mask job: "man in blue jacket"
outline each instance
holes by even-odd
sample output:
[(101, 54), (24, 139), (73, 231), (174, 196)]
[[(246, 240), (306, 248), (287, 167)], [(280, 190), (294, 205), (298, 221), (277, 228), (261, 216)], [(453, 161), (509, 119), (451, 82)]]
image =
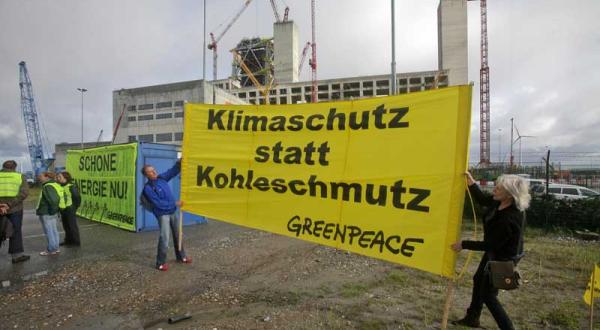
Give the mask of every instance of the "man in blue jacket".
[(168, 181), (180, 173), (180, 161), (179, 159), (173, 167), (162, 174), (158, 175), (154, 167), (150, 165), (144, 165), (142, 169), (142, 173), (148, 180), (145, 185), (142, 193), (152, 205), (152, 211), (158, 221), (160, 229), (160, 233), (157, 251), (156, 268), (162, 271), (168, 271), (168, 266), (166, 259), (168, 249), (170, 232), (172, 233), (175, 249), (176, 258), (178, 262), (187, 263), (191, 263), (192, 259), (186, 256), (184, 249), (179, 250), (178, 239), (177, 218), (176, 213), (177, 207), (182, 205), (182, 201), (176, 201), (169, 186)]

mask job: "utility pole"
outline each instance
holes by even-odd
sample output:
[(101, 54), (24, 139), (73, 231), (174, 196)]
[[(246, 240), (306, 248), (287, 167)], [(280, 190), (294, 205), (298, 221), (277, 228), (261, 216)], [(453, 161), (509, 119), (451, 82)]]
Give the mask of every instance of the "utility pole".
[(392, 47), (392, 51), (391, 74), (391, 88), (390, 95), (396, 95), (397, 91), (396, 80), (396, 72), (395, 49), (395, 0), (391, 0), (391, 23)]
[(512, 118), (510, 119), (511, 123), (511, 134), (510, 153), (510, 162), (509, 160), (510, 167), (512, 170), (514, 158), (513, 153), (514, 135), (513, 137), (514, 131), (514, 118)]
[(83, 101), (84, 93), (87, 92), (87, 89), (83, 88), (77, 88), (77, 90), (81, 92), (81, 147), (82, 151), (84, 148), (84, 126), (83, 113), (84, 115), (83, 108)]

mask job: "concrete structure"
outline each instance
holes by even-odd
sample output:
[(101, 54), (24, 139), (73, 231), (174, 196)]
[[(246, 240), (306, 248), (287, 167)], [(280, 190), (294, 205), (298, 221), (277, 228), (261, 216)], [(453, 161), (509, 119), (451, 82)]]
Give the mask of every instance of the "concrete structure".
[(439, 70), (448, 70), (449, 74), (449, 85), (462, 85), (468, 83), (468, 41), (467, 18), (467, 0), (441, 0), (438, 7), (438, 66)]
[[(114, 143), (122, 143), (135, 141), (174, 144), (181, 144), (183, 133), (183, 106), (185, 102), (199, 103), (234, 104), (245, 104), (245, 102), (219, 88), (213, 88), (213, 85), (202, 80), (183, 82), (113, 91), (113, 127), (115, 126), (125, 106), (125, 111)], [(233, 87), (232, 83), (227, 80), (221, 83), (229, 87)]]
[[(183, 105), (186, 101), (196, 103), (265, 104), (265, 98), (255, 86), (241, 85), (239, 80), (230, 78), (206, 83), (200, 80), (113, 91), (113, 123), (115, 125), (125, 104), (126, 110), (115, 142), (120, 143), (137, 140), (147, 142), (181, 144), (183, 133)], [(400, 94), (422, 91), (434, 88), (436, 79), (439, 88), (468, 83), (467, 50), (467, 9), (466, 0), (441, 0), (438, 9), (439, 70), (403, 73), (396, 75), (398, 90)], [(298, 45), (297, 28), (293, 22), (274, 23), (274, 48), (275, 84), (269, 92), (269, 104), (292, 104), (300, 102), (310, 102), (312, 85), (310, 81), (298, 82)], [(323, 102), (390, 95), (391, 81), (389, 74), (378, 75), (321, 80), (317, 84), (318, 101)]]
[[(319, 102), (335, 101), (389, 95), (391, 82), (389, 74), (335, 79), (318, 80), (318, 98)], [(279, 84), (270, 89), (270, 104), (294, 104), (300, 102), (310, 102), (312, 85), (310, 81)], [(439, 71), (418, 72), (397, 74), (397, 85), (400, 94), (408, 93), (426, 90), (433, 88), (435, 78)], [(253, 87), (229, 89), (230, 93), (250, 104), (266, 104), (261, 92)], [(449, 87), (447, 71), (441, 71), (438, 78), (438, 87)]]
[(280, 83), (297, 82), (299, 78), (298, 68), (299, 62), (298, 37), (298, 29), (296, 24), (292, 21), (285, 22), (277, 22), (273, 24), (274, 38), (274, 60), (273, 64), (275, 73), (275, 82), (279, 84)]
[[(55, 144), (55, 149), (54, 156), (55, 160), (53, 166), (53, 170), (58, 170), (60, 171), (65, 169), (66, 165), (66, 159), (67, 151), (77, 149), (77, 150), (81, 149), (81, 142), (74, 143), (63, 143)], [(111, 141), (101, 141), (97, 142), (84, 142), (84, 148), (91, 148), (103, 146), (111, 144)]]

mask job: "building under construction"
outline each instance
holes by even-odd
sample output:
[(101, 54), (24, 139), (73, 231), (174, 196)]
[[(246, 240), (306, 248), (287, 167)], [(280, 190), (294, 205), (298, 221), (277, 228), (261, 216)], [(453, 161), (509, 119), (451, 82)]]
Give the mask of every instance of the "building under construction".
[[(227, 79), (209, 81), (199, 80), (117, 90), (113, 92), (113, 124), (122, 118), (115, 142), (139, 141), (181, 144), (183, 131), (183, 106), (184, 102), (199, 103), (244, 104), (290, 104), (310, 102), (315, 95), (319, 102), (333, 101), (389, 95), (393, 93), (389, 74), (298, 82), (300, 62), (305, 59), (300, 56), (297, 26), (293, 21), (284, 20), (274, 23), (273, 38), (260, 38), (242, 39), (234, 49), (242, 61), (234, 60), (232, 76)], [(398, 94), (411, 93), (439, 87), (468, 84), (467, 43), (467, 0), (441, 0), (438, 9), (438, 68), (429, 71), (400, 73), (396, 75)], [(254, 76), (257, 83), (253, 82), (250, 76)], [(313, 96), (313, 85), (316, 90)]]

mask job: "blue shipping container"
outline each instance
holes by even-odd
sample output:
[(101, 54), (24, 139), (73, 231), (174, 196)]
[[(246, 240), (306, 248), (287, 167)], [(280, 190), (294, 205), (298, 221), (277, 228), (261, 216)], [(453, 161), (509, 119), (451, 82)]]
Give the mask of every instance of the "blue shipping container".
[[(173, 145), (138, 142), (138, 151), (136, 169), (136, 231), (150, 231), (158, 229), (158, 223), (156, 217), (149, 211), (140, 205), (139, 201), (139, 197), (147, 180), (141, 172), (141, 170), (145, 164), (152, 165), (159, 174), (164, 172), (172, 167), (175, 163), (178, 157), (177, 146)], [(185, 212), (183, 212), (183, 225), (189, 225), (207, 222), (205, 218), (201, 216)], [(170, 187), (178, 200), (180, 192), (180, 176), (178, 175), (169, 181)]]

